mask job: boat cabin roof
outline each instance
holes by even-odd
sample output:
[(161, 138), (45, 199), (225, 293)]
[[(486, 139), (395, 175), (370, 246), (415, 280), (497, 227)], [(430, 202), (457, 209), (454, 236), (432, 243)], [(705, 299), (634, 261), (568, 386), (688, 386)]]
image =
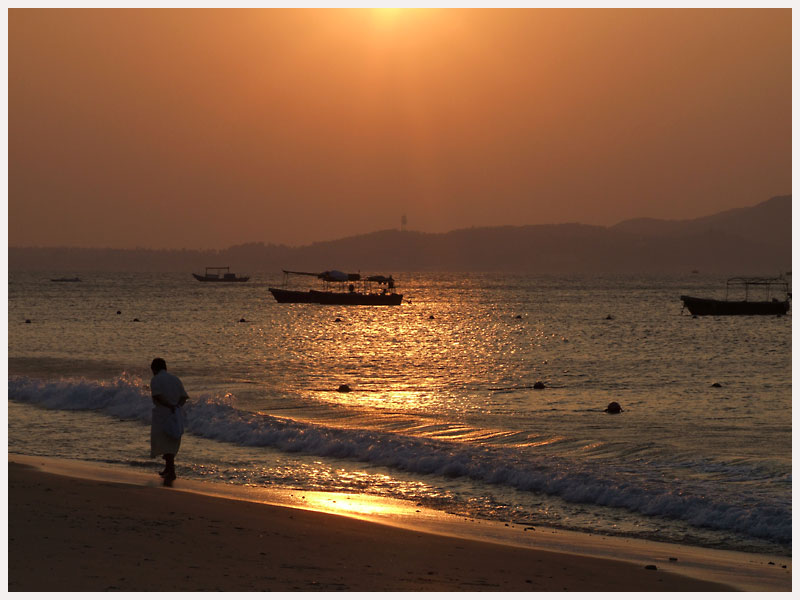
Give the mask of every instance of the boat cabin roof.
[(346, 273), (336, 270), (329, 270), (322, 272), (308, 272), (292, 271), (283, 269), (283, 273), (286, 275), (291, 274), (313, 276), (328, 282), (358, 281), (362, 279), (360, 273)]
[(738, 290), (740, 294), (743, 287), (745, 299), (749, 299), (749, 291), (751, 287), (764, 289), (767, 299), (774, 287), (783, 292), (788, 299), (789, 295), (789, 283), (782, 275), (777, 277), (733, 277), (728, 279), (726, 285), (726, 300), (731, 290)]
[[(346, 273), (336, 270), (329, 270), (322, 272), (304, 272), (287, 270), (283, 269), (284, 276), (291, 275), (289, 274), (312, 276), (327, 282), (363, 281), (360, 273)], [(382, 284), (394, 283), (392, 276), (386, 277), (379, 275), (364, 277), (363, 280), (371, 282)]]
[(763, 286), (782, 285), (788, 285), (788, 281), (782, 276), (777, 277), (732, 277), (727, 280), (727, 285), (759, 285)]

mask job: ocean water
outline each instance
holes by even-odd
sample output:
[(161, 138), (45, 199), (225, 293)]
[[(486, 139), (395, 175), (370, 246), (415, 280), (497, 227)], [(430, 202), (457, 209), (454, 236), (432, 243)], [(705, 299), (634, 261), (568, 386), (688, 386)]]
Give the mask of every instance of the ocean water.
[[(149, 459), (149, 362), (160, 355), (188, 389), (187, 430), (177, 461), (179, 477), (243, 485), (373, 494), (398, 498), (469, 517), (754, 552), (791, 555), (791, 317), (690, 317), (681, 307), (679, 295), (721, 296), (726, 275), (688, 274), (683, 277), (584, 276), (566, 277), (456, 273), (393, 273), (405, 301), (400, 307), (348, 307), (276, 304), (266, 288), (281, 283), (280, 273), (257, 273), (245, 284), (196, 283), (188, 273), (165, 274), (12, 272), (8, 288), (8, 452), (96, 461), (143, 471), (155, 471), (161, 462)], [(50, 277), (81, 275), (81, 283), (54, 283)], [(613, 400), (625, 410), (615, 416), (603, 410)], [(351, 386), (349, 394), (336, 391), (342, 383)]]

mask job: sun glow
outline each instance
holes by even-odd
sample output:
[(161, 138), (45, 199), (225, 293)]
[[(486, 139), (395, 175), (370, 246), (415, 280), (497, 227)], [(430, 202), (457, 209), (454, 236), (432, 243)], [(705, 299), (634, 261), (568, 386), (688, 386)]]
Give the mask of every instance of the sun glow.
[(372, 9), (373, 20), (376, 25), (382, 28), (390, 28), (394, 29), (400, 27), (415, 24), (419, 24), (428, 17), (436, 13), (436, 9), (424, 8), (411, 8), (387, 7), (385, 8), (376, 8)]

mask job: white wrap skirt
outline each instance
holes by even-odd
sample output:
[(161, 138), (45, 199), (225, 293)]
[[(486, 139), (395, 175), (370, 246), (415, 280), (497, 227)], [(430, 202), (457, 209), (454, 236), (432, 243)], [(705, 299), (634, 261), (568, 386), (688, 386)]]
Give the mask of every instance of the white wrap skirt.
[(177, 407), (174, 413), (164, 406), (158, 405), (153, 407), (151, 429), (151, 458), (155, 458), (167, 454), (177, 454), (180, 447), (181, 439), (180, 435), (176, 438), (166, 432), (169, 431), (175, 434), (175, 421), (180, 422), (179, 430), (182, 431), (182, 411), (180, 407)]

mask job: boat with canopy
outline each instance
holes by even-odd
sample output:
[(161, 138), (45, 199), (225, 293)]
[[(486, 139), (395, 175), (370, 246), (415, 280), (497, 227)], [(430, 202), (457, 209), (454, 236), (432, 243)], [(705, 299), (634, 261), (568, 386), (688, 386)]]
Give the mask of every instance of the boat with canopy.
[[(395, 282), (391, 275), (387, 277), (380, 275), (362, 277), (360, 273), (346, 273), (336, 270), (320, 272), (307, 272), (283, 270), (284, 278), (282, 288), (268, 288), (278, 303), (308, 303), (332, 305), (376, 305), (380, 306), (401, 305), (403, 295), (395, 292)], [(289, 275), (297, 275), (313, 277), (321, 282), (321, 289), (295, 290), (289, 289)]]
[(230, 272), (230, 267), (206, 267), (204, 275), (192, 274), (196, 280), (206, 282), (246, 282), (251, 278), (248, 276), (236, 276), (236, 274)]
[[(790, 300), (789, 283), (783, 276), (770, 278), (760, 277), (734, 277), (727, 280), (726, 287), (726, 295), (724, 300), (694, 297), (685, 295), (679, 296), (682, 302), (692, 315), (702, 316), (711, 315), (785, 315), (790, 307)], [(752, 288), (764, 290), (764, 300), (755, 300), (750, 297)], [(772, 296), (772, 292), (776, 290), (780, 298)], [(737, 298), (731, 299), (731, 291)]]

